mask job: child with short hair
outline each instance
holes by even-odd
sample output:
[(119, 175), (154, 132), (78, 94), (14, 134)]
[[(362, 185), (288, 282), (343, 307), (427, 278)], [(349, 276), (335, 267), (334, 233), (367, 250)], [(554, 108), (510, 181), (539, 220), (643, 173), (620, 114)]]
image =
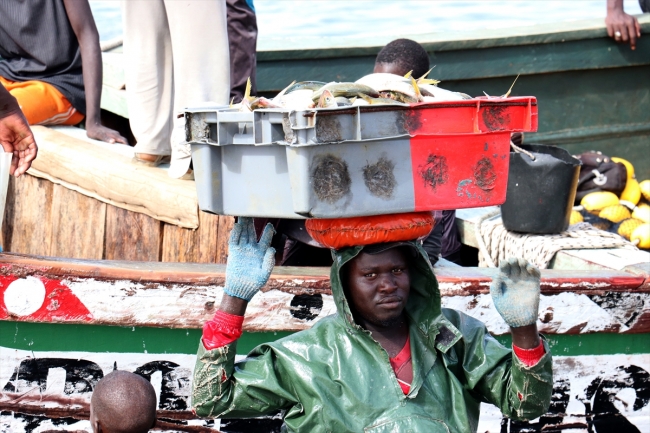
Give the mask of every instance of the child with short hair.
[[(430, 67), (429, 56), (425, 49), (418, 42), (408, 39), (397, 39), (386, 45), (377, 55), (373, 73), (389, 73), (402, 76), (411, 71), (412, 76), (418, 78), (426, 74)], [(444, 210), (435, 214), (436, 225), (433, 231), (423, 242), (423, 246), (427, 253), (432, 264), (436, 264), (440, 257), (460, 265), (462, 264), (460, 253), (462, 245), (460, 241), (460, 234), (456, 224), (455, 210)]]
[(151, 383), (139, 375), (129, 372), (116, 370), (110, 373), (100, 380), (95, 387), (91, 398), (90, 413), (90, 422), (94, 433), (146, 433), (156, 424), (156, 395)]

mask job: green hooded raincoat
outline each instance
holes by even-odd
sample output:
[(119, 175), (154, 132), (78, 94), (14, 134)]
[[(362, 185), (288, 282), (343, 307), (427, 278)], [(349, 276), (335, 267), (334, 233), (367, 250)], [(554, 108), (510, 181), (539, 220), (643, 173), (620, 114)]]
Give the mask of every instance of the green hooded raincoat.
[(408, 395), (404, 395), (392, 370), (387, 353), (367, 332), (354, 323), (340, 280), (340, 268), (362, 251), (362, 246), (335, 252), (331, 273), (331, 286), (338, 313), (320, 320), (312, 328), (255, 348), (244, 361), (234, 363), (236, 342), (207, 352), (200, 343), (194, 377), (193, 404), (198, 416), (221, 418), (253, 417), (284, 410), (284, 430), (292, 432), (420, 432), (424, 433), (477, 432), (480, 402), (494, 403), (505, 415), (515, 419), (533, 419), (547, 412), (552, 390), (552, 363), (549, 349), (545, 342), (546, 354), (536, 365), (528, 368), (509, 350), (489, 335), (483, 323), (455, 310), (443, 309), (437, 281), (424, 251), (418, 243), (419, 254), (411, 268), (411, 290), (407, 305), (413, 366), (413, 380)]

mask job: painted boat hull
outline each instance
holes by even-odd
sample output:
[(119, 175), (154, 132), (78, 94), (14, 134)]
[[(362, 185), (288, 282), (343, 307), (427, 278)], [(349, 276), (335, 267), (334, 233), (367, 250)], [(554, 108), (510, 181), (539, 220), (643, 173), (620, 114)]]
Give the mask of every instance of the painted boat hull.
[[(70, 260), (3, 254), (0, 258), (0, 426), (11, 426), (12, 431), (27, 431), (34, 426), (47, 426), (56, 421), (70, 428), (87, 429), (88, 405), (93, 383), (114, 368), (137, 372), (152, 381), (159, 397), (159, 417), (169, 431), (278, 431), (282, 418), (210, 421), (196, 420), (189, 410), (194, 358), (204, 320), (210, 318), (222, 294), (225, 265)], [(484, 404), (479, 431), (501, 432), (503, 424), (513, 431), (546, 431), (554, 425), (586, 432), (596, 428), (596, 432), (650, 431), (647, 391), (650, 381), (650, 281), (647, 274), (618, 271), (542, 271), (542, 296), (539, 326), (547, 336), (554, 354), (556, 392), (548, 415), (525, 424), (504, 420), (496, 408)], [(254, 346), (310, 327), (317, 319), (335, 312), (326, 268), (277, 268), (265, 288), (251, 303), (244, 326), (246, 331), (238, 347), (238, 355), (243, 356)], [(456, 308), (482, 320), (503, 344), (510, 344), (506, 329), (490, 302), (488, 291), (493, 269), (440, 267), (436, 268), (445, 306)]]

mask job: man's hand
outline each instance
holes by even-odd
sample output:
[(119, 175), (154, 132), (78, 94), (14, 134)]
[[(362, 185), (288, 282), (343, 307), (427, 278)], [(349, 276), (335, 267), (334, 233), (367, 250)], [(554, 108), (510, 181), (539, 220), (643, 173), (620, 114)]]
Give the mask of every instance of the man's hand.
[(267, 282), (275, 263), (275, 250), (270, 245), (274, 232), (271, 224), (267, 224), (258, 243), (252, 218), (239, 217), (231, 232), (229, 242), (229, 249), (226, 272), (226, 281), (224, 291), (227, 295), (249, 301)]
[(116, 131), (112, 129), (105, 127), (101, 125), (91, 125), (87, 123), (86, 126), (87, 136), (90, 138), (106, 142), (113, 144), (117, 142), (125, 144), (128, 144), (128, 141)]
[(637, 19), (623, 11), (623, 0), (607, 0), (607, 15), (605, 21), (608, 35), (613, 38), (617, 42), (627, 43), (629, 41), (631, 49), (635, 51), (636, 41), (641, 35), (641, 29)]
[(16, 111), (12, 113), (4, 116), (0, 115), (0, 144), (6, 153), (13, 153), (10, 170), (10, 173), (16, 177), (20, 176), (30, 168), (32, 161), (36, 158), (38, 149), (34, 137), (28, 124), (24, 116), (21, 111)]
[(499, 275), (493, 281), (490, 287), (490, 292), (496, 309), (508, 325), (512, 328), (517, 328), (535, 324), (537, 320), (540, 296), (540, 273), (538, 269), (523, 259), (511, 258), (501, 263)]

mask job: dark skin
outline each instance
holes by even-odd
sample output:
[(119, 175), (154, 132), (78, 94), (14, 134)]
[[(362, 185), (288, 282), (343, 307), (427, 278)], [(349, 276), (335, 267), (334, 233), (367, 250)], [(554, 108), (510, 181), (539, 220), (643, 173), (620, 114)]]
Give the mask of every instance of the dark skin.
[[(395, 63), (375, 63), (373, 73), (388, 73), (401, 76), (405, 75), (410, 71), (404, 70), (402, 66)], [(511, 134), (511, 140), (515, 145), (519, 145), (523, 143), (523, 133), (520, 132), (516, 132)]]
[(87, 0), (63, 0), (69, 21), (79, 43), (82, 62), (83, 77), (86, 101), (86, 124), (87, 137), (111, 143), (121, 143), (128, 144), (127, 140), (115, 130), (102, 126), (100, 116), (100, 108), (102, 85), (102, 59), (98, 33), (89, 4)]
[(24, 116), (15, 98), (0, 84), (0, 144), (5, 152), (13, 154), (10, 169), (10, 173), (16, 177), (20, 176), (30, 168), (32, 162), (36, 157), (38, 150), (35, 140), (27, 121)]
[(398, 248), (393, 248), (384, 252), (372, 255), (361, 252), (355, 259), (350, 262), (347, 275), (348, 299), (356, 323), (370, 332), (373, 338), (386, 350), (390, 357), (396, 356), (403, 347), (408, 337), (408, 324), (405, 309), (410, 291), (410, 278), (407, 260), (403, 252)]
[[(624, 12), (623, 5), (623, 0), (607, 0), (607, 15), (605, 21), (609, 37), (614, 38), (616, 42), (623, 43), (629, 43), (632, 50), (635, 50), (637, 40), (641, 35), (641, 30), (638, 21), (635, 17)], [(616, 32), (620, 32), (620, 36), (617, 36)]]
[[(405, 308), (410, 290), (410, 277), (406, 257), (401, 249), (393, 248), (378, 254), (366, 254), (362, 252), (350, 262), (347, 282), (349, 303), (354, 313), (355, 321), (366, 330), (370, 331), (374, 339), (386, 350), (390, 357), (396, 356), (403, 347), (408, 336), (408, 327)], [(511, 329), (513, 344), (523, 349), (534, 349), (540, 344), (539, 335), (536, 324)], [(231, 314), (244, 316), (248, 302), (244, 300), (224, 294), (220, 307), (221, 311)]]

